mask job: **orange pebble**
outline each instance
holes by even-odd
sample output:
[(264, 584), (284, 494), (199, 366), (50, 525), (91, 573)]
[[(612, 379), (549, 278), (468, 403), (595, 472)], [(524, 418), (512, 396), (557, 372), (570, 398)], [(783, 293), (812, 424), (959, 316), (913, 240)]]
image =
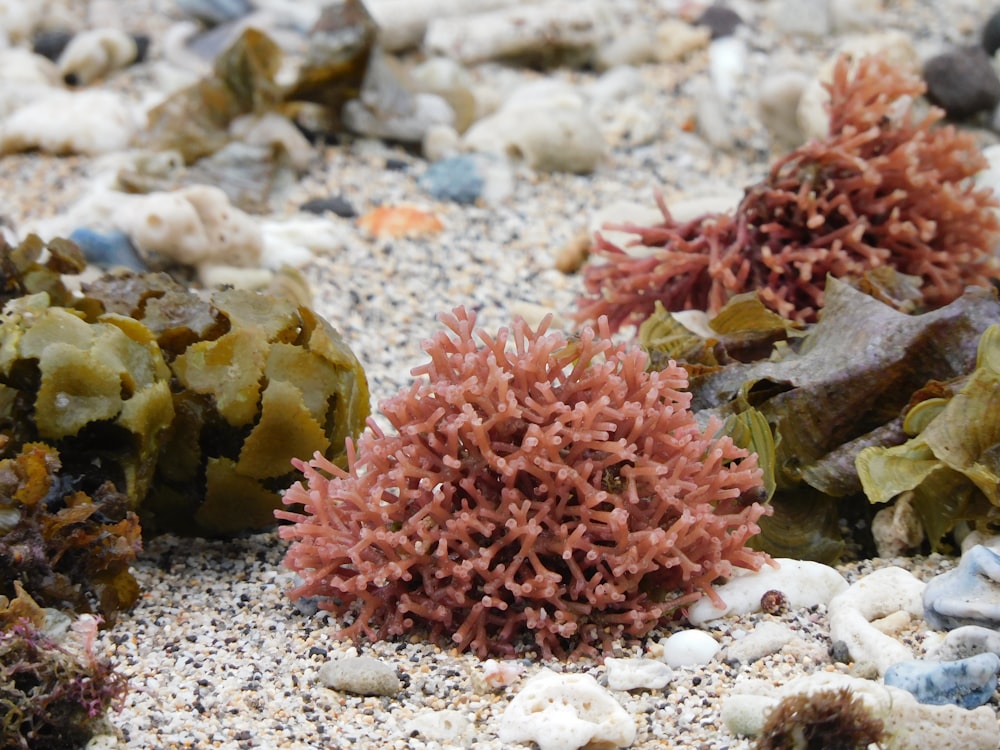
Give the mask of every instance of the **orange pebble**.
[(443, 224), (437, 216), (414, 207), (405, 206), (381, 206), (363, 215), (358, 221), (359, 227), (377, 237), (386, 237), (395, 238), (436, 233), (443, 229)]

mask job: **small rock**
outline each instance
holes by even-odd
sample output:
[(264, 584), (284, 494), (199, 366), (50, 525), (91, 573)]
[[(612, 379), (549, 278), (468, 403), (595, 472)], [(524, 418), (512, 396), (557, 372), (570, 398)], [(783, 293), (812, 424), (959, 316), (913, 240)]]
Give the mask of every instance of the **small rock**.
[(410, 75), (414, 85), (419, 92), (440, 96), (451, 106), (455, 117), (454, 126), (457, 132), (462, 133), (472, 124), (476, 115), (476, 100), (473, 90), (473, 81), (469, 72), (457, 61), (443, 57), (434, 57), (422, 63), (411, 70)]
[(616, 700), (588, 674), (561, 674), (544, 668), (524, 684), (500, 718), (499, 739), (502, 743), (535, 742), (541, 750), (577, 750), (589, 745), (611, 748), (627, 747), (634, 741), (636, 734), (635, 722)]
[(1000, 10), (993, 13), (987, 20), (984, 25), (981, 34), (981, 44), (986, 53), (992, 58), (1000, 48)]
[(592, 245), (592, 233), (588, 229), (580, 232), (557, 251), (554, 260), (554, 265), (556, 269), (566, 274), (574, 273), (580, 270), (589, 256)]
[(439, 124), (428, 127), (421, 144), (421, 153), (428, 162), (435, 162), (459, 154), (461, 147), (461, 137), (455, 128), (444, 124)]
[(766, 656), (776, 653), (796, 638), (795, 633), (786, 625), (775, 622), (761, 622), (747, 635), (742, 639), (733, 641), (726, 649), (726, 660), (738, 662), (742, 664), (748, 664)]
[(252, 11), (253, 7), (248, 0), (175, 0), (179, 8), (189, 16), (209, 25), (217, 25), (243, 17)]
[(689, 608), (687, 619), (694, 626), (732, 614), (747, 614), (759, 610), (762, 596), (769, 591), (774, 590), (784, 593), (788, 609), (799, 609), (827, 603), (837, 595), (847, 590), (848, 584), (841, 574), (831, 567), (817, 562), (778, 558), (778, 567), (764, 567), (759, 571), (738, 576), (715, 588), (716, 592), (727, 606), (718, 609), (710, 599), (703, 598)]
[(983, 653), (960, 660), (944, 662), (910, 661), (895, 664), (886, 671), (883, 683), (909, 691), (922, 704), (940, 705), (951, 704), (970, 709), (983, 705), (991, 699), (997, 687), (997, 675), (1000, 670), (1000, 657), (993, 653)]
[(496, 154), (523, 161), (534, 170), (544, 172), (568, 172), (586, 174), (594, 170), (606, 152), (606, 144), (595, 120), (585, 107), (581, 97), (561, 87), (530, 86), (516, 92), (498, 112), (477, 122), (466, 133), (462, 141), (467, 149)]
[(695, 24), (708, 29), (713, 40), (733, 35), (744, 20), (737, 12), (722, 4), (711, 4), (696, 19)]
[(689, 629), (674, 633), (667, 638), (660, 641), (662, 652), (661, 660), (670, 667), (677, 667), (708, 664), (722, 647), (710, 634), (700, 630)]
[(927, 99), (944, 110), (949, 117), (955, 119), (964, 119), (981, 112), (992, 111), (1000, 101), (1000, 80), (988, 55), (978, 46), (938, 54), (925, 62), (923, 69), (923, 76), (927, 86)]
[(415, 732), (424, 739), (448, 745), (463, 747), (468, 746), (473, 727), (472, 722), (465, 713), (451, 708), (441, 710), (426, 710), (419, 713), (406, 723), (407, 733)]
[(440, 201), (450, 201), (461, 204), (474, 204), (482, 193), (485, 183), (480, 167), (479, 160), (473, 155), (460, 155), (447, 158), (432, 164), (420, 178), (417, 183), (434, 198)]
[(957, 568), (937, 576), (928, 583), (923, 594), (924, 617), (931, 627), (937, 629), (951, 629), (966, 625), (977, 625), (993, 628), (1000, 628), (1000, 554), (983, 545), (976, 545), (962, 555)]
[(607, 673), (608, 687), (613, 690), (626, 690), (640, 689), (659, 690), (665, 687), (673, 678), (673, 673), (669, 666), (659, 660), (643, 658), (615, 658), (609, 657), (604, 660)]
[(642, 24), (635, 23), (626, 25), (610, 35), (600, 46), (595, 53), (594, 65), (597, 70), (609, 70), (621, 66), (641, 65), (654, 59), (656, 52), (656, 40), (655, 31)]
[(300, 206), (300, 210), (308, 213), (319, 214), (330, 212), (342, 218), (354, 218), (359, 214), (351, 203), (341, 195), (337, 195), (328, 197), (311, 199)]
[(829, 0), (779, 0), (771, 5), (771, 11), (770, 16), (777, 29), (783, 33), (792, 36), (800, 35), (818, 39), (826, 38), (831, 32), (830, 4)]
[(68, 85), (87, 85), (112, 72), (123, 68), (135, 62), (138, 56), (138, 48), (134, 38), (120, 29), (106, 28), (85, 30), (75, 35), (69, 42), (59, 56), (57, 63), (62, 77)]
[(140, 272), (149, 270), (147, 266), (140, 257), (136, 249), (128, 235), (120, 231), (99, 232), (85, 227), (76, 229), (71, 233), (69, 238), (80, 248), (88, 262), (102, 268), (123, 267)]
[(872, 523), (872, 533), (878, 555), (885, 558), (900, 556), (908, 554), (922, 543), (925, 537), (923, 526), (917, 514), (910, 496), (904, 493), (890, 506), (882, 509), (875, 514)]
[(455, 125), (456, 115), (450, 104), (437, 94), (414, 92), (414, 86), (408, 75), (395, 60), (384, 54), (371, 54), (360, 96), (346, 102), (341, 112), (344, 126), (361, 136), (412, 144), (420, 144), (430, 126), (441, 124)]
[(908, 571), (897, 566), (877, 570), (858, 580), (845, 591), (832, 599), (829, 604), (829, 619), (830, 637), (833, 642), (841, 641), (845, 643), (858, 670), (864, 672), (872, 670), (882, 675), (892, 664), (913, 659), (913, 655), (909, 648), (894, 638), (881, 632), (870, 622), (902, 610), (917, 616), (921, 614), (921, 598), (925, 585)]
[(329, 661), (319, 670), (319, 680), (326, 686), (338, 691), (369, 696), (392, 696), (398, 694), (402, 688), (402, 684), (394, 668), (375, 658), (363, 656), (350, 656)]
[(707, 48), (711, 38), (711, 34), (708, 28), (694, 26), (678, 19), (668, 19), (657, 26), (656, 33), (656, 45), (654, 49), (655, 60), (662, 63), (674, 63), (682, 60), (698, 50)]
[(772, 140), (782, 148), (793, 149), (804, 142), (804, 135), (798, 119), (798, 107), (802, 94), (811, 79), (804, 73), (790, 70), (786, 70), (767, 75), (759, 86), (757, 103), (759, 115)]
[(36, 54), (44, 57), (52, 61), (56, 61), (69, 43), (73, 39), (74, 33), (70, 31), (62, 30), (41, 31), (34, 39), (32, 47), (32, 51)]
[(928, 653), (928, 658), (937, 661), (956, 661), (980, 654), (987, 653), (993, 653), (1000, 656), (1000, 631), (982, 626), (971, 625), (957, 628), (948, 632), (941, 643), (934, 649)]

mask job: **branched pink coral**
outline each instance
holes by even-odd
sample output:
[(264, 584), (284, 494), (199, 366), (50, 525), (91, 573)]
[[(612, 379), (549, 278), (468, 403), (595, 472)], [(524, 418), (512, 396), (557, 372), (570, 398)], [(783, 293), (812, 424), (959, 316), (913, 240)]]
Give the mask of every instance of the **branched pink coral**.
[(636, 257), (599, 236), (593, 253), (606, 262), (589, 264), (584, 273), (588, 295), (580, 299), (576, 318), (585, 322), (607, 314), (613, 329), (645, 319), (660, 301), (668, 310), (697, 309), (717, 312), (733, 295), (756, 290), (765, 304), (784, 316), (804, 322), (812, 322), (823, 303), (826, 276), (857, 277), (883, 264), (922, 279), (924, 300), (932, 308), (956, 299), (967, 285), (982, 285), (998, 275), (993, 253), (1000, 231), (994, 209), (999, 205), (990, 190), (976, 187), (971, 178), (987, 164), (971, 135), (937, 125), (944, 113), (934, 108), (919, 120), (911, 109), (912, 99), (924, 92), (923, 82), (897, 69), (879, 55), (861, 59), (853, 72), (848, 57), (838, 59), (830, 88), (830, 130), (827, 138), (808, 142), (774, 164), (766, 180), (749, 188), (734, 215), (712, 214), (684, 224), (674, 221), (660, 200), (664, 223), (651, 227), (613, 227), (636, 233), (637, 244), (659, 248), (648, 257)]
[(293, 541), (285, 561), (304, 578), (291, 596), (324, 596), (322, 607), (355, 618), (339, 634), (381, 639), (423, 628), (481, 656), (514, 654), (528, 630), (543, 656), (608, 651), (617, 637), (643, 635), (663, 619), (706, 594), (719, 601), (711, 586), (737, 566), (757, 569), (768, 557), (745, 547), (764, 512), (757, 458), (715, 434), (718, 424), (701, 431), (689, 409), (686, 373), (676, 365), (648, 374), (644, 352), (611, 342), (606, 320), (571, 340), (542, 326), (533, 331), (522, 319), (493, 336), (475, 328), (475, 315), (460, 308), (441, 317), (446, 327), (423, 345), (430, 360), (413, 370), (415, 384), (379, 406), (397, 434), (384, 434), (372, 420), (350, 453), (347, 472), (317, 455), (310, 464), (298, 463), (306, 478), (285, 493), (285, 504), (303, 506), (303, 511), (278, 511), (278, 517), (295, 523), (281, 528), (282, 537)]

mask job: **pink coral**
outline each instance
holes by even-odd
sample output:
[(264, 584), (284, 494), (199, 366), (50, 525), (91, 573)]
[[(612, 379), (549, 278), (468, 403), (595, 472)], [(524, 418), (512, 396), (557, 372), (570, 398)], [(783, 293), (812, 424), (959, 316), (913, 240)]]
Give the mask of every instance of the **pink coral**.
[(347, 472), (318, 455), (310, 464), (298, 463), (306, 478), (285, 493), (285, 504), (303, 506), (303, 511), (278, 511), (278, 517), (295, 523), (281, 528), (282, 537), (293, 541), (285, 563), (304, 577), (291, 596), (324, 596), (322, 607), (355, 618), (339, 634), (377, 639), (401, 635), (419, 626), (481, 656), (514, 654), (525, 631), (531, 631), (542, 655), (607, 651), (620, 635), (641, 636), (666, 617), (706, 594), (717, 600), (712, 583), (731, 574), (734, 565), (757, 569), (768, 557), (745, 547), (765, 511), (756, 459), (724, 437), (712, 437), (718, 424), (701, 431), (689, 409), (686, 373), (675, 365), (647, 374), (644, 352), (612, 343), (605, 319), (570, 341), (560, 333), (547, 333), (548, 321), (533, 331), (522, 319), (493, 336), (475, 328), (475, 315), (460, 307), (441, 319), (447, 327), (423, 345), (430, 360), (413, 370), (415, 384), (379, 406), (397, 434), (384, 434), (373, 421), (349, 452)]
[(804, 322), (814, 321), (823, 303), (826, 276), (859, 277), (870, 270), (885, 265), (922, 279), (924, 303), (935, 308), (956, 299), (968, 284), (983, 285), (998, 274), (993, 253), (1000, 231), (994, 209), (999, 205), (990, 190), (976, 187), (971, 178), (987, 164), (971, 135), (937, 125), (944, 113), (936, 109), (917, 119), (910, 102), (924, 91), (924, 84), (877, 55), (861, 59), (853, 71), (848, 57), (838, 59), (830, 85), (830, 129), (828, 137), (808, 142), (774, 164), (765, 180), (749, 188), (734, 215), (712, 214), (684, 224), (675, 221), (660, 200), (664, 223), (650, 227), (614, 227), (634, 232), (640, 244), (659, 249), (645, 257), (637, 257), (599, 237), (594, 251), (605, 263), (592, 263), (584, 270), (588, 295), (579, 300), (578, 320), (587, 321), (607, 314), (613, 328), (645, 320), (659, 301), (669, 310), (700, 309), (715, 313), (735, 294), (756, 290), (765, 304), (782, 315)]

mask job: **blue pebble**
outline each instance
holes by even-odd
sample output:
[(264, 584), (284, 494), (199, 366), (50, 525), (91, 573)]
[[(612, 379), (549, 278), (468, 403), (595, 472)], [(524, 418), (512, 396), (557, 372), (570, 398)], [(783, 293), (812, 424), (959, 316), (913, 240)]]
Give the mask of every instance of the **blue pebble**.
[(419, 185), (437, 200), (455, 202), (461, 204), (474, 204), (483, 192), (485, 181), (477, 157), (470, 155), (460, 155), (444, 159), (431, 165), (419, 179)]
[(142, 260), (128, 235), (114, 230), (103, 233), (85, 227), (74, 230), (69, 237), (81, 250), (88, 262), (102, 268), (123, 267), (136, 271), (145, 271), (149, 269)]
[(964, 553), (957, 568), (937, 576), (928, 582), (923, 595), (924, 617), (931, 628), (948, 630), (967, 625), (977, 625), (994, 629), (1000, 628), (1000, 555), (983, 545), (976, 545)]
[(997, 687), (997, 676), (1000, 671), (1000, 657), (993, 653), (984, 653), (961, 660), (945, 662), (909, 661), (893, 665), (885, 673), (884, 684), (908, 691), (922, 704), (941, 705), (953, 704), (966, 709), (972, 709), (983, 705), (991, 699)]

